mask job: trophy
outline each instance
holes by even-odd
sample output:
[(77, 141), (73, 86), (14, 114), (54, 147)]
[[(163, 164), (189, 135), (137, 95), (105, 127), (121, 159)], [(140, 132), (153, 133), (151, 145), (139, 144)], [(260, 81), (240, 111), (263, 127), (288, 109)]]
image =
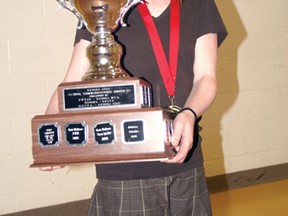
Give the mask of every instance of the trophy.
[(32, 120), (32, 149), (34, 162), (31, 167), (42, 166), (87, 163), (106, 163), (159, 160), (172, 157), (175, 153), (170, 144), (173, 131), (173, 120), (174, 114), (164, 109), (157, 107), (152, 107), (152, 90), (149, 83), (139, 78), (131, 77), (120, 65), (120, 58), (122, 54), (122, 47), (115, 41), (111, 31), (118, 23), (125, 26), (124, 19), (127, 12), (131, 7), (139, 3), (143, 3), (142, 0), (57, 0), (57, 2), (77, 16), (80, 22), (80, 27), (85, 26), (93, 35), (92, 41), (87, 50), (87, 56), (90, 61), (90, 70), (83, 76), (82, 81), (63, 83), (58, 86), (59, 114), (35, 116)]
[[(118, 23), (125, 26), (124, 17), (131, 7), (143, 1), (141, 0), (57, 0), (58, 3), (76, 15), (80, 23), (79, 28), (84, 26), (94, 35), (91, 43), (87, 49), (87, 56), (90, 61), (90, 69), (81, 79), (86, 82), (64, 83), (58, 87), (60, 106), (59, 105), (60, 112), (78, 111), (96, 109), (134, 108), (148, 107), (152, 107), (152, 97), (151, 86), (143, 80), (137, 78), (133, 78), (125, 71), (120, 67), (120, 60), (122, 53), (122, 47), (115, 41), (111, 31)], [(98, 84), (96, 85), (96, 80)]]

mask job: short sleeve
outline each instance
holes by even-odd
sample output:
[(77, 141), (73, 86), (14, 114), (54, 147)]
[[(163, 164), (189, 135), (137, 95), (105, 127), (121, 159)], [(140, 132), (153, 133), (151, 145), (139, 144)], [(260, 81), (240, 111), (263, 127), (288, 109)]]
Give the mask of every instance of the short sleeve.
[(82, 39), (89, 41), (92, 41), (93, 34), (91, 33), (83, 26), (82, 28), (77, 28), (77, 29), (74, 42), (74, 46)]
[(202, 4), (201, 3), (200, 21), (199, 26), (198, 37), (202, 36), (208, 33), (217, 33), (218, 37), (218, 47), (220, 46), (228, 34), (225, 26), (222, 19), (214, 0), (201, 0)]

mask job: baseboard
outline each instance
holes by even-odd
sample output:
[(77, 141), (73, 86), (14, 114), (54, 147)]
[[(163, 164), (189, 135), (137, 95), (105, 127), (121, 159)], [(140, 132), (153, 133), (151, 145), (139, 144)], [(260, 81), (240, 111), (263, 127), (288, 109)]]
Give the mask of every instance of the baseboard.
[(252, 185), (265, 183), (279, 180), (288, 178), (288, 163), (284, 164), (282, 164), (266, 167), (265, 167), (249, 170), (233, 173), (222, 175), (210, 177), (207, 178), (207, 183), (210, 193), (220, 192), (223, 191)]
[[(207, 182), (210, 193), (214, 193), (237, 188), (258, 184), (266, 183), (279, 180), (286, 179), (288, 178), (288, 163), (286, 164), (282, 164), (250, 170), (210, 177), (207, 178)], [(7, 216), (63, 216), (69, 215), (70, 216), (85, 216), (87, 212), (90, 203), (89, 199), (64, 204), (25, 211), (6, 215)]]
[(80, 200), (82, 201), (77, 201), (58, 205), (46, 207), (35, 209), (20, 212), (9, 214), (4, 215), (6, 216), (86, 216), (90, 204), (90, 200)]

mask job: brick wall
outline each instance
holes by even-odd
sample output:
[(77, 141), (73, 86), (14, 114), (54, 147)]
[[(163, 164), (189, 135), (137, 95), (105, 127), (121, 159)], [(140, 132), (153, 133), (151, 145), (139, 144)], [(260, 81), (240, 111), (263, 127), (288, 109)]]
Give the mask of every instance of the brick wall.
[[(55, 0), (0, 0), (0, 91), (1, 101), (0, 118), (1, 122), (0, 129), (1, 138), (0, 153), (0, 214), (15, 212), (89, 198), (96, 182), (94, 169), (94, 165), (73, 166), (52, 172), (41, 172), (35, 168), (28, 168), (32, 162), (30, 121), (33, 116), (44, 112), (50, 97), (57, 86), (62, 80), (68, 66), (73, 46), (73, 39), (77, 20), (72, 14), (65, 10), (57, 10), (58, 6)], [(206, 161), (205, 165), (208, 176), (230, 173), (288, 162), (288, 62), (288, 0), (216, 0), (217, 4), (229, 31), (229, 36), (219, 51), (218, 77), (219, 87), (217, 99), (203, 120), (203, 149)]]
[(0, 119), (1, 123), (0, 128), (1, 137), (0, 154), (0, 214), (14, 212), (89, 198), (96, 182), (94, 166), (76, 166), (53, 172), (42, 172), (35, 168), (28, 168), (32, 162), (31, 141), (31, 128), (30, 123), (33, 116), (37, 114), (43, 114), (49, 101), (51, 95), (63, 78), (69, 63), (73, 47), (73, 43), (77, 19), (66, 10), (57, 10), (59, 4), (54, 0), (0, 0), (0, 7), (0, 92), (1, 98)]
[(203, 143), (206, 162), (207, 175), (212, 176), (224, 173), (229, 173), (288, 162), (288, 137), (287, 133), (288, 125), (288, 42), (288, 2), (284, 0), (271, 1), (267, 0), (216, 0), (229, 32), (229, 36), (219, 51), (218, 76), (219, 89), (217, 99), (209, 111), (205, 116), (203, 124), (204, 128), (203, 133), (204, 139)]

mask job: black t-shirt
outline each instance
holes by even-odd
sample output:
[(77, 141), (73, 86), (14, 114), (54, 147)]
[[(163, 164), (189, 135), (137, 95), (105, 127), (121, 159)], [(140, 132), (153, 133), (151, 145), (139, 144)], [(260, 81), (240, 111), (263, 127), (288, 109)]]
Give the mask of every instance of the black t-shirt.
[[(216, 6), (214, 0), (184, 0), (180, 10), (180, 41), (179, 48), (178, 65), (176, 82), (175, 101), (178, 106), (183, 106), (193, 86), (193, 70), (195, 46), (197, 38), (208, 33), (217, 33), (219, 47), (227, 35), (226, 30)], [(122, 57), (122, 64), (123, 68), (135, 77), (143, 78), (150, 82), (153, 88), (153, 92), (154, 106), (167, 107), (170, 103), (164, 84), (162, 80), (148, 34), (137, 8), (136, 6), (130, 10), (127, 20), (128, 27), (120, 27), (113, 33), (116, 39), (123, 47), (124, 53)], [(201, 138), (199, 134), (200, 127), (196, 126), (195, 130), (193, 147), (186, 160), (183, 164), (169, 164), (161, 162), (148, 162), (126, 163), (106, 164), (96, 165), (97, 178), (113, 180), (126, 180), (152, 178), (167, 176), (183, 172), (202, 165), (203, 159), (200, 142)], [(155, 24), (163, 44), (164, 49), (167, 57), (169, 52), (170, 14), (170, 7), (168, 7), (160, 16), (154, 19)], [(75, 44), (82, 39), (91, 40), (92, 34), (85, 29), (77, 30)]]

